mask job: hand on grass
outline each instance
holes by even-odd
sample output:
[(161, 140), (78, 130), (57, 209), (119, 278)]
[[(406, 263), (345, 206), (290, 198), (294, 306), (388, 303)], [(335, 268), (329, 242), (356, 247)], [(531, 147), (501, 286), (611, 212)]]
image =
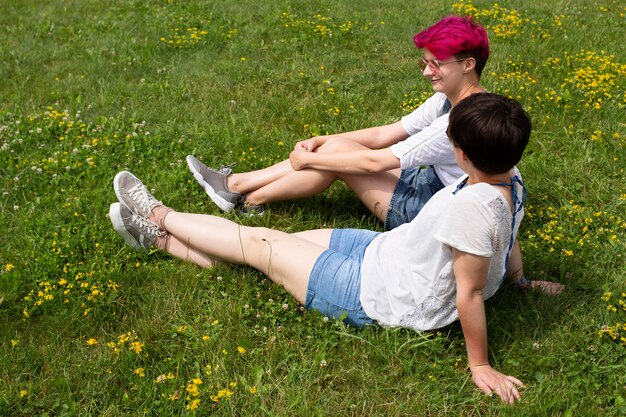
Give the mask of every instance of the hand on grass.
[(513, 376), (505, 375), (496, 370), (489, 365), (487, 364), (473, 367), (469, 367), (472, 373), (472, 382), (487, 395), (492, 396), (494, 392), (498, 395), (503, 403), (513, 404), (522, 397), (516, 387), (526, 387), (522, 382)]
[(557, 295), (561, 294), (565, 287), (563, 284), (556, 282), (536, 280), (532, 280), (531, 283), (531, 289), (537, 289), (548, 295)]

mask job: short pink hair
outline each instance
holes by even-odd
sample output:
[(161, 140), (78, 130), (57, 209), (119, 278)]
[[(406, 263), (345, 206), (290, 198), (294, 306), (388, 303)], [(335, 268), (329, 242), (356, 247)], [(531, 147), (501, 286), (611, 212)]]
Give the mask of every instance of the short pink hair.
[(469, 57), (473, 57), (476, 61), (476, 72), (480, 78), (482, 71), (485, 66), (489, 56), (489, 43), (487, 34), (484, 28), (474, 21), (469, 17), (451, 16), (447, 16), (432, 26), (415, 35), (413, 39), (416, 46), (420, 49), (427, 49), (434, 54), (437, 59), (444, 60), (453, 55), (458, 58)]

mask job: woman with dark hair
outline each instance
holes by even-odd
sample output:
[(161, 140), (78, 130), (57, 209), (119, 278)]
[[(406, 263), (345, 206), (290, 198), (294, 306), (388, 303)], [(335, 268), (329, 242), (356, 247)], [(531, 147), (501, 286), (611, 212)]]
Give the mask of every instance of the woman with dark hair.
[(116, 174), (113, 187), (120, 202), (111, 204), (110, 217), (116, 231), (134, 248), (146, 249), (154, 246), (174, 256), (204, 267), (211, 267), (213, 259), (252, 266), (286, 289), (300, 303), (329, 317), (342, 318), (352, 326), (378, 325), (423, 331), (440, 328), (460, 319), (467, 349), (468, 360), (473, 382), (486, 394), (496, 393), (504, 402), (512, 403), (521, 397), (517, 387), (524, 385), (517, 379), (499, 372), (489, 365), (484, 301), (498, 290), (506, 276), (507, 266), (523, 214), (523, 187), (519, 173), (514, 165), (519, 161), (529, 140), (531, 124), (528, 116), (516, 101), (493, 94), (473, 94), (452, 108), (448, 130), (454, 155), (458, 164), (467, 174), (435, 194), (413, 220), (385, 233), (351, 229), (334, 229), (313, 230), (290, 234), (262, 227), (246, 227), (217, 216), (177, 212), (155, 199), (138, 178), (126, 171)]
[[(233, 173), (230, 167), (213, 170), (191, 155), (187, 157), (188, 168), (212, 200), (224, 211), (229, 212), (235, 209), (245, 215), (263, 215), (265, 203), (316, 195), (325, 190), (337, 179), (341, 179), (352, 189), (371, 212), (383, 222), (386, 231), (411, 221), (434, 194), (442, 188), (455, 182), (464, 173), (455, 161), (453, 149), (446, 134), (449, 111), (463, 99), (473, 94), (485, 92), (478, 82), (489, 57), (489, 44), (486, 30), (469, 17), (449, 16), (414, 36), (414, 44), (425, 53), (418, 63), (423, 75), (430, 80), (435, 93), (413, 112), (392, 124), (332, 135), (316, 137), (297, 143), (288, 160), (283, 161), (267, 168), (245, 173)], [(521, 288), (539, 288), (549, 293), (560, 293), (562, 285), (525, 279), (520, 246), (515, 242), (509, 265), (509, 273)]]

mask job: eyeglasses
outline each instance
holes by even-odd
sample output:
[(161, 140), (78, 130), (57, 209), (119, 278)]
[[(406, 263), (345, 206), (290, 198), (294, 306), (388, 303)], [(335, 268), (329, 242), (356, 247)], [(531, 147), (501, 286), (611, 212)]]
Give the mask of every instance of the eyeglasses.
[(424, 59), (420, 59), (418, 62), (418, 66), (422, 72), (426, 69), (427, 65), (433, 71), (440, 69), (441, 66), (456, 62), (461, 62), (467, 59), (468, 58), (461, 58), (459, 59), (458, 59), (446, 62), (443, 62), (436, 59), (432, 59), (428, 60)]

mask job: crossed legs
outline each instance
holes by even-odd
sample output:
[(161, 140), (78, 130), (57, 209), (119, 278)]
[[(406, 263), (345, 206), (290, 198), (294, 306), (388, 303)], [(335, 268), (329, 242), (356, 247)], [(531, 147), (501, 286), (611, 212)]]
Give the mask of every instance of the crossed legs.
[[(331, 186), (336, 179), (341, 179), (352, 189), (371, 212), (384, 222), (389, 204), (400, 174), (400, 169), (372, 174), (346, 174), (310, 169), (295, 171), (287, 159), (272, 166), (262, 169), (245, 173), (233, 173), (227, 179), (230, 191), (246, 194), (246, 202), (255, 205), (314, 196), (319, 194)], [(316, 152), (341, 152), (370, 149), (351, 140), (333, 139), (318, 148)]]
[(305, 301), (310, 273), (316, 261), (323, 251), (327, 249), (332, 229), (326, 229), (290, 234), (276, 230), (260, 227), (246, 227), (216, 216), (178, 212), (167, 209), (163, 206), (156, 206), (148, 219), (159, 225), (167, 234), (158, 238), (156, 243), (158, 247), (177, 257), (204, 267), (211, 267), (216, 259), (231, 263), (249, 265), (265, 274), (276, 283), (281, 285), (302, 305)]

